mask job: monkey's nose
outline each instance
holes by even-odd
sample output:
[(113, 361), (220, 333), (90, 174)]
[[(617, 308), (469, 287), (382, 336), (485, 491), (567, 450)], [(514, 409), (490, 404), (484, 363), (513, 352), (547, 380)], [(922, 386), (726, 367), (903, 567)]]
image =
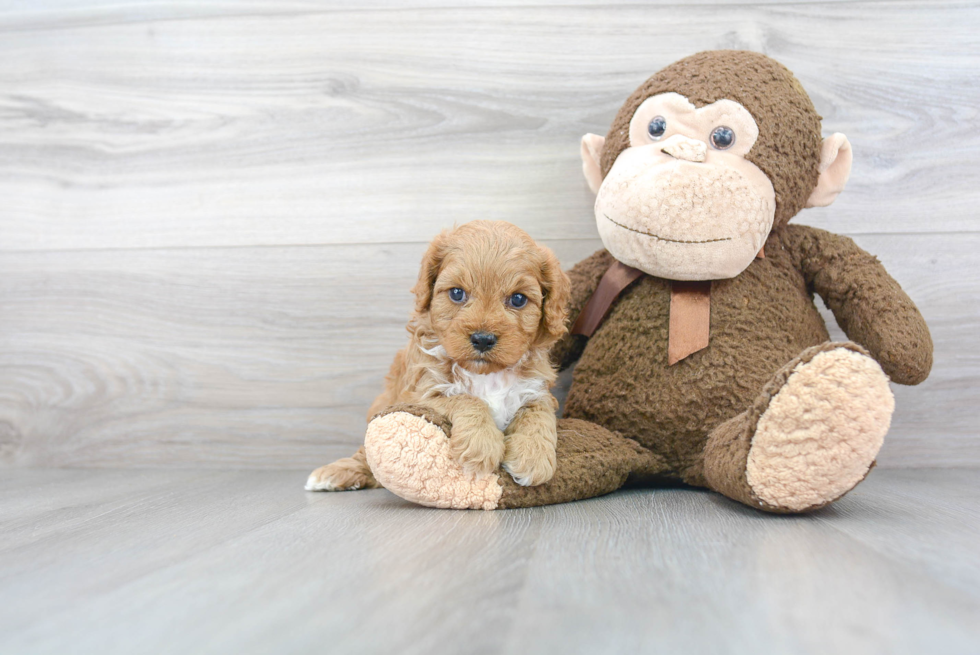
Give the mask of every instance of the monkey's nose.
[(690, 138), (677, 134), (667, 139), (661, 146), (661, 151), (677, 159), (694, 162), (704, 162), (706, 157), (707, 145), (702, 141)]
[(497, 339), (496, 335), (486, 332), (478, 332), (471, 334), (470, 341), (476, 350), (481, 353), (487, 352), (495, 346)]

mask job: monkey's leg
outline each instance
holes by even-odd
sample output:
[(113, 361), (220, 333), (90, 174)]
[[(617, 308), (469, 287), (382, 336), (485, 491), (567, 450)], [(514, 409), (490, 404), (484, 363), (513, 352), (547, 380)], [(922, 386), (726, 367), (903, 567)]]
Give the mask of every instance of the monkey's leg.
[(555, 475), (547, 484), (531, 487), (519, 486), (503, 469), (482, 477), (467, 473), (451, 455), (448, 436), (452, 427), (445, 418), (424, 407), (416, 405), (392, 406), (369, 423), (365, 441), (365, 451), (372, 470), (383, 486), (404, 499), (431, 507), (462, 509), (500, 509), (554, 504), (592, 497), (611, 492), (622, 487), (631, 473), (651, 474), (666, 469), (660, 458), (636, 443), (588, 422), (574, 419), (559, 419)]
[(309, 477), (304, 488), (309, 491), (341, 491), (376, 488), (381, 486), (373, 476), (365, 458), (364, 448), (362, 445), (352, 457), (341, 459), (315, 470)]
[(827, 343), (808, 349), (776, 373), (749, 409), (715, 428), (709, 436), (703, 456), (703, 470), (695, 483), (707, 486), (733, 499), (766, 511), (785, 513), (803, 512), (819, 508), (841, 497), (865, 478), (873, 464), (889, 426), (894, 404), (887, 377), (876, 362), (854, 343)]

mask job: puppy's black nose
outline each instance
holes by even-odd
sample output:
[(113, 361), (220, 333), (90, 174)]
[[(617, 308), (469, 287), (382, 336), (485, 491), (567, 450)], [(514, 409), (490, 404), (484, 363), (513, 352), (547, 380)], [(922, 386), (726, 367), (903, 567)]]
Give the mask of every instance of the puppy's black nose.
[(486, 332), (478, 332), (471, 334), (470, 340), (476, 350), (482, 353), (484, 353), (490, 350), (495, 346), (497, 339), (496, 335)]

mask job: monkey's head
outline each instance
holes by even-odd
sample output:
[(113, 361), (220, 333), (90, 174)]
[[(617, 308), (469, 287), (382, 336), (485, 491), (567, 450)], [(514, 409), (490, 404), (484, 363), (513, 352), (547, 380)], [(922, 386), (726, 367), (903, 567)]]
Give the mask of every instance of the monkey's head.
[(583, 173), (596, 196), (595, 211), (598, 230), (607, 250), (620, 261), (655, 276), (675, 280), (705, 280), (731, 278), (742, 272), (755, 258), (771, 231), (783, 226), (804, 207), (829, 205), (843, 189), (851, 168), (851, 148), (845, 136), (837, 133), (821, 141), (820, 119), (803, 87), (784, 66), (761, 54), (739, 51), (710, 51), (684, 58), (653, 75), (625, 101), (605, 138), (591, 134), (582, 138)]

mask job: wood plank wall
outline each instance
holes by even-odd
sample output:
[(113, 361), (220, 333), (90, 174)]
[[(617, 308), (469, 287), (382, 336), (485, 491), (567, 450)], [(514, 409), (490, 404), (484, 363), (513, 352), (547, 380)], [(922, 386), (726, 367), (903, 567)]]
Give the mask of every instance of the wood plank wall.
[(799, 221), (847, 234), (880, 258), (927, 315), (937, 347), (931, 380), (916, 388), (896, 388), (898, 408), (880, 463), (886, 466), (977, 466), (980, 458), (976, 420), (980, 370), (980, 218), (980, 7), (964, 2), (599, 3), (435, 0), (290, 2), (214, 0), (196, 3), (39, 0), (29, 3), (0, 0), (0, 466), (102, 466), (311, 467), (349, 452), (362, 437), (364, 414), (404, 333), (412, 283), (425, 242), (442, 227), (476, 218), (510, 219), (556, 250), (567, 266), (599, 247), (577, 152), (582, 133), (604, 133), (619, 104), (648, 74), (674, 60), (702, 49), (739, 48), (766, 52), (796, 72), (824, 117), (824, 131), (848, 133), (856, 154), (851, 184), (835, 205), (798, 216)]

